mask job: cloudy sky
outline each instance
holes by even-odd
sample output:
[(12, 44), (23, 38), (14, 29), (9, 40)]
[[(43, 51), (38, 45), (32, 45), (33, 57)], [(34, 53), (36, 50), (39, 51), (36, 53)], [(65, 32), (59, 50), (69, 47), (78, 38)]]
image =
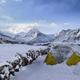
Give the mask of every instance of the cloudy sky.
[(80, 0), (0, 0), (0, 30), (14, 32), (14, 33), (22, 31), (26, 31), (30, 29), (35, 26), (36, 27), (37, 27), (42, 31), (45, 33), (55, 33), (61, 30), (61, 29), (76, 28), (80, 28)]

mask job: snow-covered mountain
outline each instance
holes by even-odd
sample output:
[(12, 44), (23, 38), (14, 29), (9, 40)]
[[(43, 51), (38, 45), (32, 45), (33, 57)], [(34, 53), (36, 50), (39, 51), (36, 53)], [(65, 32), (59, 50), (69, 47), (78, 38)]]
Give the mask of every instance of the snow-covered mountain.
[(56, 36), (54, 41), (65, 42), (80, 42), (80, 29), (75, 29), (71, 30), (73, 29), (69, 29), (67, 30), (63, 30), (57, 35), (59, 36)]
[(39, 43), (44, 43), (53, 41), (54, 37), (54, 35), (52, 38), (52, 35), (48, 35), (41, 32), (37, 29), (36, 28), (32, 28), (29, 32), (25, 33), (27, 32), (23, 32), (16, 35), (14, 39), (18, 40), (22, 42), (25, 42), (30, 44)]
[(4, 32), (0, 31), (0, 43), (18, 43), (13, 39), (14, 37), (14, 35), (10, 33), (6, 32)]
[(46, 43), (57, 42), (73, 42), (74, 43), (75, 42), (80, 43), (80, 29), (72, 29), (62, 30), (57, 36), (45, 34), (41, 32), (37, 29), (36, 28), (32, 28), (29, 32), (22, 32), (15, 35), (10, 34), (12, 33), (4, 32), (0, 31), (0, 43), (6, 42), (9, 43), (9, 42), (12, 43), (10, 42), (15, 43), (21, 43), (36, 44), (41, 44), (42, 42), (42, 44)]

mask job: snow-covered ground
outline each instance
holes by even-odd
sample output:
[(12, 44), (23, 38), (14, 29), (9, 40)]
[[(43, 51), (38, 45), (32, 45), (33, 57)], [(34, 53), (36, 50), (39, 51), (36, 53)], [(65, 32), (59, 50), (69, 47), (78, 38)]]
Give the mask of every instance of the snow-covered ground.
[(23, 45), (17, 44), (0, 44), (0, 64), (4, 63), (8, 60), (12, 60), (15, 59), (15, 56), (17, 53), (24, 54), (29, 50), (32, 49), (36, 50), (41, 48), (45, 48), (46, 47), (38, 46), (32, 46), (21, 44)]
[(27, 66), (27, 67), (22, 68), (22, 69), (19, 73), (18, 72), (14, 78), (14, 80), (80, 80), (80, 70), (79, 72), (80, 68), (80, 65), (70, 67), (68, 66), (64, 63), (59, 64), (51, 66), (49, 65), (44, 64), (43, 62), (45, 57), (40, 57), (36, 60), (38, 61), (36, 61), (32, 64)]
[[(63, 63), (50, 66), (51, 65), (47, 65), (43, 63), (46, 56), (41, 57), (41, 55), (37, 60), (33, 62), (34, 63), (25, 67), (21, 68), (20, 72), (16, 73), (16, 77), (15, 75), (14, 80), (80, 80), (80, 64), (74, 65), (76, 66), (71, 66), (71, 67), (66, 65), (64, 61)], [(4, 63), (6, 60), (12, 60), (14, 59), (17, 52), (18, 52), (24, 55), (24, 53), (31, 49), (33, 49), (46, 48), (42, 46), (32, 46), (21, 44), (23, 45), (17, 44), (0, 44), (0, 64)], [(72, 45), (72, 47), (78, 51), (80, 50), (80, 47), (75, 45), (76, 46)]]

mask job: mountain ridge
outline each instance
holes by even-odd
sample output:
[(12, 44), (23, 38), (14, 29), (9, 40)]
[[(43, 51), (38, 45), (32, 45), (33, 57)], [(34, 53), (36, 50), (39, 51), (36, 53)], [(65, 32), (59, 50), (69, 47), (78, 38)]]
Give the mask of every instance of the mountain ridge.
[(41, 43), (47, 43), (50, 42), (48, 43), (55, 42), (80, 42), (80, 29), (71, 29), (63, 30), (60, 32), (59, 33), (59, 34), (55, 36), (54, 34), (50, 34), (52, 35), (42, 33), (42, 32), (35, 28), (32, 28), (31, 30), (27, 32), (23, 32), (13, 35), (9, 34), (11, 33), (1, 32), (0, 30), (0, 41), (2, 42), (6, 41), (5, 42), (9, 41), (7, 42), (18, 43), (30, 44)]
[[(53, 41), (53, 38), (48, 35), (41, 32), (37, 29), (36, 28), (32, 28), (31, 30), (26, 33), (24, 34), (26, 35), (20, 34), (16, 35), (15, 38), (16, 39), (20, 40), (21, 39), (25, 42), (29, 43), (30, 44), (37, 43), (48, 42)], [(54, 36), (53, 35), (53, 37), (54, 37)]]

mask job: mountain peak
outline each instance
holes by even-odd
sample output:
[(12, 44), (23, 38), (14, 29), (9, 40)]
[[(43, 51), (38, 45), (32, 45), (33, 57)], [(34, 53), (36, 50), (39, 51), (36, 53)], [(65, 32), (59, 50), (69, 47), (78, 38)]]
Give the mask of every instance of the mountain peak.
[[(42, 43), (49, 42), (53, 40), (52, 36), (45, 34), (41, 32), (36, 28), (33, 28), (29, 30), (28, 33), (17, 35), (16, 34), (15, 39), (20, 40), (21, 42), (21, 40), (30, 44), (38, 43)], [(54, 36), (53, 35), (53, 37), (54, 37)]]
[(55, 41), (68, 42), (73, 42), (80, 41), (80, 29), (68, 29), (66, 30), (62, 30), (59, 34), (55, 39)]
[(37, 30), (39, 29), (34, 27), (28, 31), (30, 32), (28, 33), (36, 33), (34, 32), (38, 33), (41, 31)]

